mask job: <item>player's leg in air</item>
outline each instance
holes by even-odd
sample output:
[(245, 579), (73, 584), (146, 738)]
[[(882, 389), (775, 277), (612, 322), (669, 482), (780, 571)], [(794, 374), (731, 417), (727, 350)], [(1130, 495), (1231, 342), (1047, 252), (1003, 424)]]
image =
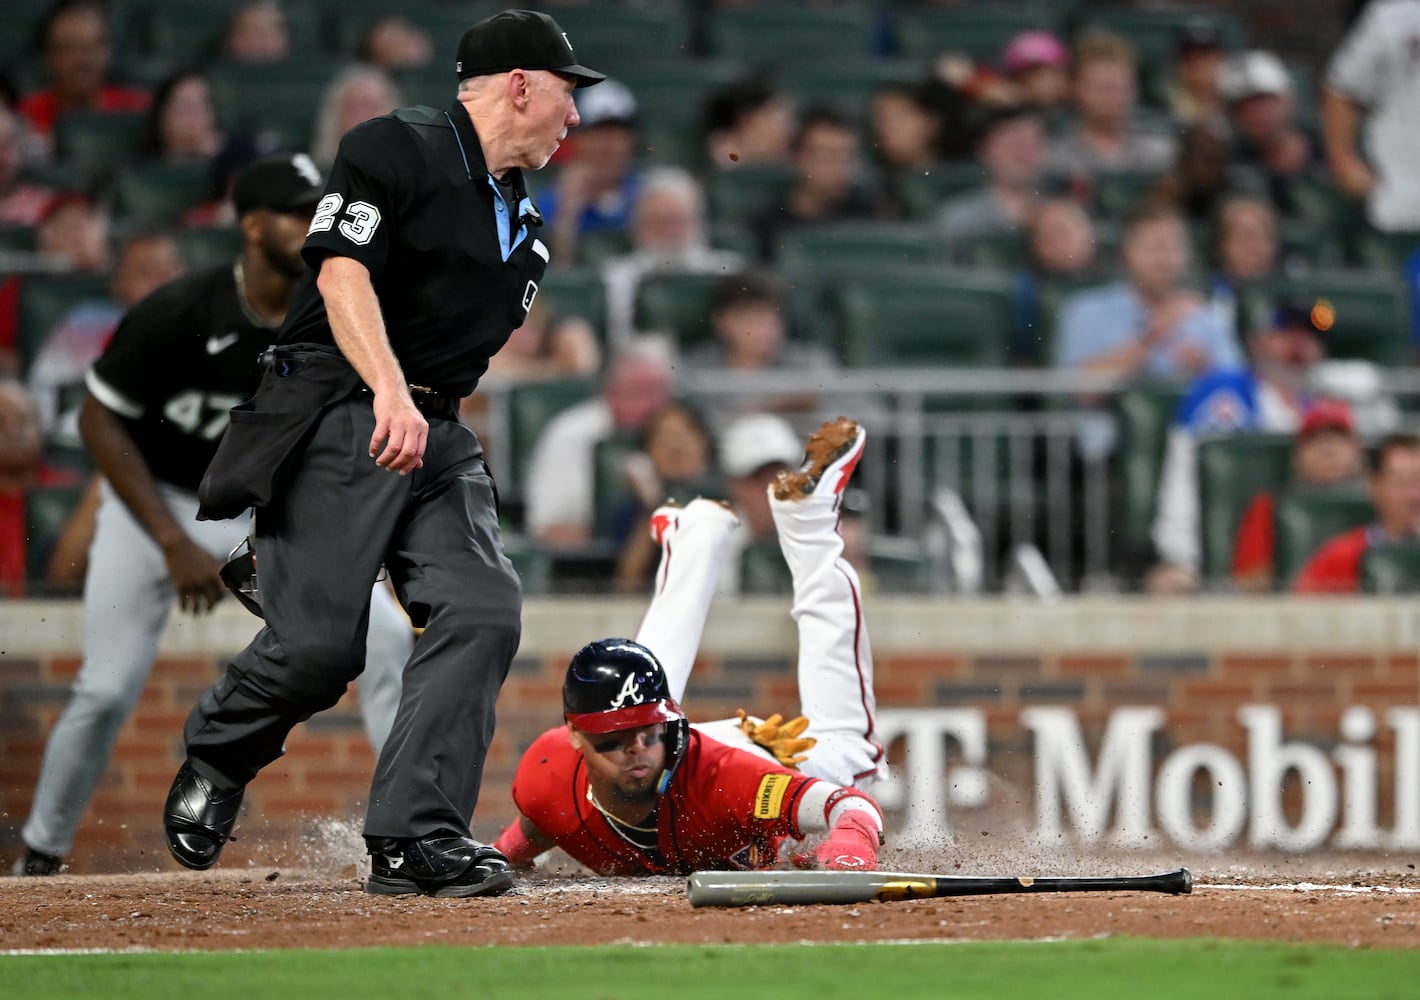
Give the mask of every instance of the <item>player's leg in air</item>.
[(838, 531), (840, 498), (865, 448), (866, 434), (856, 422), (843, 417), (825, 424), (809, 438), (801, 470), (782, 474), (770, 488), (770, 504), (781, 548), (793, 578), (792, 615), (798, 626), (798, 679), (802, 714), (811, 722), (806, 735), (817, 741), (799, 767), (802, 772), (844, 787), (867, 783), (877, 776), (885, 758), (874, 731), (876, 709), (871, 648), (863, 613), (861, 586), (856, 570), (843, 558), (844, 544)]
[[(771, 487), (770, 502), (782, 549), (793, 576), (793, 616), (799, 626), (798, 674), (802, 714), (809, 722), (807, 733), (790, 724), (777, 733), (760, 728), (757, 742), (785, 762), (805, 751), (808, 759), (795, 761), (802, 772), (847, 787), (876, 777), (884, 754), (874, 735), (875, 704), (871, 652), (861, 604), (861, 588), (857, 574), (843, 557), (843, 543), (838, 531), (838, 504), (865, 446), (866, 435), (855, 422), (842, 417), (821, 427), (807, 442), (804, 464)], [(662, 507), (653, 515), (651, 531), (663, 548), (655, 592), (636, 637), (662, 661), (673, 699), (682, 700), (736, 521), (729, 509), (713, 501), (697, 500), (683, 508)], [(738, 719), (696, 724), (705, 733), (730, 744), (750, 743)], [(753, 731), (758, 720), (751, 718), (746, 729)], [(801, 734), (817, 744), (807, 748)]]

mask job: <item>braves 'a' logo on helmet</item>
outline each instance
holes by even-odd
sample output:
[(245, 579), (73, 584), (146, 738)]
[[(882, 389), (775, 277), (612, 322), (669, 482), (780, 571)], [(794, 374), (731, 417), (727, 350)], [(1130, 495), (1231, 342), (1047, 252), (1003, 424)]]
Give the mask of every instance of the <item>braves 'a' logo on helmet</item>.
[(611, 700), (610, 707), (614, 709), (624, 708), (627, 704), (641, 704), (645, 699), (640, 690), (638, 677), (634, 672), (626, 675), (618, 694)]

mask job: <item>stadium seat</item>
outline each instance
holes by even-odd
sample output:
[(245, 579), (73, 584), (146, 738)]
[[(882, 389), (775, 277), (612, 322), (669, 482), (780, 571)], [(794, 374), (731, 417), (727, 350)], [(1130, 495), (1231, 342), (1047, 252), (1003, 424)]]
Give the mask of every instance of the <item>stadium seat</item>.
[(726, 277), (720, 273), (665, 272), (645, 276), (638, 286), (635, 303), (635, 325), (639, 330), (671, 333), (682, 352), (706, 341), (712, 336), (708, 320), (710, 301), (714, 288)]
[(1327, 490), (1290, 490), (1282, 492), (1277, 498), (1274, 510), (1275, 548), (1274, 570), (1279, 589), (1286, 589), (1304, 564), (1325, 541), (1340, 533), (1368, 523), (1374, 518), (1374, 509), (1368, 493), (1364, 489), (1348, 488)]
[(592, 536), (602, 540), (612, 539), (615, 516), (623, 503), (633, 496), (623, 471), (624, 463), (627, 457), (636, 451), (637, 445), (635, 439), (617, 436), (596, 443), (593, 450), (593, 517)]
[(182, 260), (190, 270), (234, 262), (241, 253), (243, 241), (241, 231), (237, 226), (184, 229), (174, 234)]
[(786, 167), (766, 165), (714, 171), (709, 181), (708, 196), (710, 215), (716, 219), (752, 227), (756, 219), (776, 206), (782, 205), (793, 182), (793, 171)]
[(1411, 594), (1420, 593), (1420, 543), (1385, 543), (1370, 547), (1361, 558), (1361, 589), (1363, 593), (1380, 594)]
[(1411, 231), (1388, 233), (1366, 226), (1353, 236), (1351, 250), (1351, 263), (1360, 268), (1397, 271), (1420, 247), (1420, 232)]
[(1157, 493), (1169, 429), (1186, 388), (1178, 383), (1133, 384), (1119, 393), (1115, 400), (1114, 407), (1119, 429), (1117, 456), (1117, 510), (1115, 518), (1117, 548), (1125, 560), (1142, 559), (1151, 549), (1151, 532), (1157, 506)]
[[(36, 253), (37, 232), (36, 227), (19, 225), (0, 225), (0, 257), (13, 254), (25, 255)], [(6, 270), (5, 266), (0, 266), (0, 273)]]
[[(341, 64), (320, 57), (253, 66), (218, 64), (209, 73), (215, 102), (224, 126), (238, 132), (270, 131), (275, 133), (285, 148), (308, 149), (325, 89), (340, 70)], [(454, 90), (452, 80), (447, 87), (447, 100), (451, 100)]]
[(605, 285), (599, 273), (590, 267), (552, 267), (547, 270), (539, 286), (538, 296), (542, 301), (543, 306), (558, 314), (580, 316), (588, 321), (601, 339), (605, 341), (607, 311)]
[(1408, 289), (1397, 271), (1349, 269), (1311, 271), (1303, 277), (1272, 282), (1253, 292), (1268, 295), (1274, 302), (1285, 296), (1320, 299), (1331, 303), (1334, 309), (1334, 325), (1326, 337), (1328, 356), (1332, 358), (1368, 360), (1384, 366), (1403, 364), (1409, 339), (1409, 306)]
[(924, 67), (913, 61), (857, 56), (796, 67), (777, 77), (777, 84), (794, 97), (800, 109), (824, 105), (830, 106), (855, 121), (866, 122), (873, 95), (882, 87), (889, 84), (911, 84), (921, 79)]
[(737, 60), (710, 58), (665, 58), (654, 60), (638, 60), (617, 66), (616, 78), (631, 90), (637, 101), (642, 143), (641, 159), (648, 165), (677, 165), (696, 169), (704, 162), (703, 102), (712, 92), (743, 77), (748, 69)]
[(93, 190), (103, 184), (116, 169), (139, 159), (148, 115), (142, 112), (74, 112), (62, 116), (55, 122), (54, 133), (56, 161), (69, 171), (75, 182), (87, 190)]
[(44, 341), (74, 306), (91, 300), (108, 298), (108, 278), (102, 275), (82, 274), (34, 274), (24, 276), (20, 283), (18, 306), (18, 346), (22, 373), (37, 354)]
[(121, 168), (114, 174), (113, 197), (115, 220), (125, 226), (135, 228), (159, 227), (173, 224), (186, 211), (203, 203), (208, 197), (211, 171), (206, 164), (140, 164)]
[(1036, 2), (976, 3), (957, 6), (900, 5), (895, 17), (895, 49), (902, 55), (925, 62), (947, 51), (959, 52), (989, 64), (996, 63), (1006, 43), (1018, 33), (1029, 30), (1048, 30), (1064, 36), (1064, 21), (1059, 4)]
[(548, 594), (552, 560), (549, 554), (538, 546), (525, 535), (505, 528), (502, 533), (504, 551), (521, 579), (522, 589), (525, 596), (539, 596)]
[(792, 576), (776, 538), (753, 543), (746, 547), (741, 554), (739, 569), (740, 593), (747, 596), (782, 595), (792, 593)]
[(925, 220), (930, 219), (945, 201), (956, 195), (981, 187), (984, 181), (983, 169), (975, 162), (941, 163), (928, 172), (910, 174), (900, 179), (897, 185), (897, 191), (903, 202), (906, 214), (910, 219)]
[(742, 60), (753, 68), (768, 72), (792, 73), (802, 66), (872, 55), (875, 40), (873, 11), (865, 5), (847, 2), (828, 6), (766, 4), (755, 6), (717, 6), (710, 13), (704, 30), (709, 54)]
[(86, 485), (80, 482), (72, 485), (40, 486), (31, 488), (25, 492), (25, 548), (27, 591), (35, 595), (44, 594), (49, 559), (68, 519), (78, 505)]
[(827, 270), (845, 271), (861, 265), (877, 268), (921, 264), (946, 264), (948, 260), (947, 246), (936, 229), (923, 224), (904, 222), (864, 222), (831, 223), (787, 229), (779, 238), (775, 253), (775, 262), (786, 269), (807, 272)]
[(526, 469), (539, 436), (547, 423), (565, 409), (592, 397), (598, 391), (595, 379), (559, 379), (518, 385), (508, 390), (506, 397), (508, 428), (507, 456), (512, 482), (503, 485), (502, 489), (511, 496), (522, 497)]
[(52, 4), (52, 0), (7, 0), (0, 8), (0, 65), (9, 66), (13, 62), (33, 55), (38, 26), (45, 12)]
[(1014, 322), (1014, 293), (1012, 281), (1006, 276), (929, 267), (884, 269), (845, 278), (829, 291), (830, 306), (839, 338), (840, 355), (849, 366), (913, 366), (991, 367), (1003, 365), (1008, 357)]
[(1134, 46), (1141, 66), (1173, 62), (1179, 31), (1189, 19), (1202, 16), (1213, 23), (1220, 31), (1226, 48), (1241, 49), (1248, 40), (1243, 25), (1236, 15), (1215, 5), (1206, 7), (1170, 4), (1152, 8), (1092, 5), (1078, 20), (1075, 33), (1092, 28), (1102, 28), (1123, 36)]
[(931, 588), (931, 564), (920, 542), (914, 539), (885, 536), (876, 536), (869, 539), (869, 565), (872, 584), (878, 594), (927, 594)]
[(1092, 180), (1090, 196), (1094, 211), (1099, 217), (1117, 223), (1122, 222), (1145, 200), (1157, 189), (1161, 181), (1161, 175), (1153, 172), (1115, 172), (1098, 174)]
[(583, 5), (559, 5), (550, 12), (567, 35), (579, 60), (584, 64), (620, 79), (623, 66), (633, 62), (688, 57), (693, 46), (688, 24), (677, 4), (662, 3), (634, 6), (628, 4), (598, 3)]
[(1289, 434), (1257, 433), (1238, 433), (1228, 436), (1203, 440), (1198, 447), (1198, 477), (1200, 496), (1200, 524), (1203, 579), (1214, 584), (1224, 583), (1228, 578), (1237, 526), (1245, 507), (1260, 490), (1280, 489), (1288, 477), (1293, 436)]

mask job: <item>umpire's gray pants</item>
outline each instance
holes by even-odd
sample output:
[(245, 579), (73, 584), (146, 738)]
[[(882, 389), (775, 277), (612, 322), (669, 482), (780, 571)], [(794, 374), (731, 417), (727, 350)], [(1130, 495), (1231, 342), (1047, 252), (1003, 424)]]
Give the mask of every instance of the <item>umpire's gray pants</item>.
[(378, 467), (367, 452), (375, 421), (369, 397), (356, 397), (334, 406), (319, 423), (289, 486), (278, 502), (257, 512), (255, 538), (258, 579), (267, 625), (229, 665), (224, 677), (199, 699), (184, 728), (188, 757), (199, 772), (222, 785), (244, 785), (280, 754), (291, 727), (334, 704), (362, 668), (370, 589), (382, 563), (415, 625), (425, 625), (404, 671), (401, 705), (375, 768), (364, 831), (368, 837), (419, 837), (443, 830), (467, 836), (494, 727), (495, 700), (520, 640), (520, 581), (502, 550), (494, 488), (474, 432), (454, 420), (431, 419), (423, 467), (403, 477)]

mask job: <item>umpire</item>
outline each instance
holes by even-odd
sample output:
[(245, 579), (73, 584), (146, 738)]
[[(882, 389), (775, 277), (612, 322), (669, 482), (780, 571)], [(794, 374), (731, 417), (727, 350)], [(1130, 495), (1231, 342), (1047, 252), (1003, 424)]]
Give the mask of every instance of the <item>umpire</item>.
[(303, 249), (310, 273), (299, 285), (257, 395), (240, 406), (202, 485), (202, 517), (225, 517), (239, 505), (256, 504), (255, 549), (265, 626), (195, 706), (184, 728), (187, 758), (175, 779), (163, 813), (169, 851), (182, 865), (203, 870), (214, 864), (233, 827), (247, 782), (280, 754), (291, 727), (335, 703), (363, 665), (362, 636), (373, 582), (384, 565), (410, 617), (424, 629), (404, 670), (402, 703), (372, 779), (364, 832), (372, 860), (367, 892), (461, 897), (503, 892), (512, 881), (503, 855), (471, 839), (469, 826), (494, 725), (494, 703), (520, 639), (521, 588), (501, 546), (495, 489), (475, 434), (458, 421), (458, 407), (531, 306), (548, 261), (539, 212), (526, 191), (521, 170), (545, 166), (578, 118), (572, 91), (605, 78), (580, 64), (559, 25), (542, 12), (505, 11), (473, 25), (458, 42), (458, 98), (446, 109), (410, 107), (364, 123), (344, 135)]

